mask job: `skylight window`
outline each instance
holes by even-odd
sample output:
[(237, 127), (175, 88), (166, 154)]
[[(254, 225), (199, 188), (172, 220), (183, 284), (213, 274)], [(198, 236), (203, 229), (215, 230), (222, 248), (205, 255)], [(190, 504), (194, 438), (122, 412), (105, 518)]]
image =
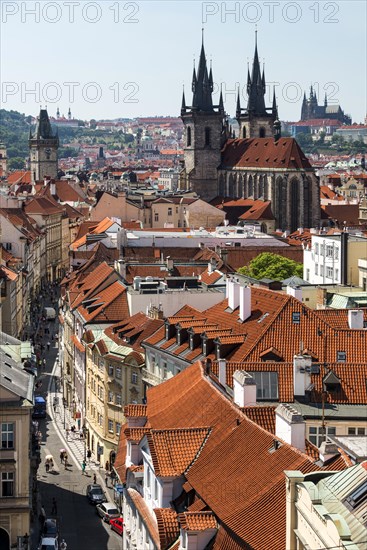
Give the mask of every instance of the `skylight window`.
[(367, 499), (367, 481), (366, 481), (356, 489), (345, 499), (345, 503), (352, 509), (354, 509), (362, 503), (366, 501)]

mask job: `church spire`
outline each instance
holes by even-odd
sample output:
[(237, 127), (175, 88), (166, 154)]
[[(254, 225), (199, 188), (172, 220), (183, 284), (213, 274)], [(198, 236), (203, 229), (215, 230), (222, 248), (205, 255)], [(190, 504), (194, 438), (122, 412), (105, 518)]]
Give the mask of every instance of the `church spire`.
[(266, 114), (265, 101), (264, 97), (265, 93), (265, 76), (261, 74), (257, 45), (257, 29), (255, 35), (255, 51), (254, 56), (251, 76), (250, 81), (250, 86), (248, 80), (248, 95), (249, 93), (247, 108), (248, 112), (252, 112), (252, 113), (260, 116)]
[(278, 111), (276, 102), (275, 87), (274, 85), (273, 92), (273, 98), (272, 109), (272, 113), (276, 120), (278, 117)]
[(202, 45), (198, 67), (197, 76), (194, 69), (193, 84), (195, 81), (195, 86), (193, 85), (193, 98), (192, 105), (193, 109), (201, 111), (213, 111), (212, 93), (213, 89), (213, 81), (212, 70), (208, 75), (208, 71), (204, 46), (204, 38), (202, 38)]
[(181, 110), (181, 115), (185, 114), (186, 110), (186, 105), (184, 89), (183, 87), (182, 101)]
[(240, 90), (238, 87), (237, 93), (237, 97), (236, 114), (236, 118), (238, 119), (241, 115), (240, 95)]
[(224, 109), (223, 95), (222, 90), (222, 86), (220, 92), (219, 107), (219, 111), (224, 115), (225, 110)]

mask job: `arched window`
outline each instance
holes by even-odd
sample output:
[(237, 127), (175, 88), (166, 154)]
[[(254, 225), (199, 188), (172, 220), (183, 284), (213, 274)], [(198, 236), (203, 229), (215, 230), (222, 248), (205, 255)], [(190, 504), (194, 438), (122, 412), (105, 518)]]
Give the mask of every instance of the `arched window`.
[(206, 127), (205, 130), (205, 146), (210, 146), (211, 131), (209, 127)]
[(264, 127), (260, 127), (259, 132), (259, 136), (260, 138), (264, 138), (265, 136), (265, 129)]
[(242, 138), (246, 138), (246, 128), (244, 125), (242, 132)]
[(191, 128), (189, 125), (187, 128), (187, 147), (191, 146)]

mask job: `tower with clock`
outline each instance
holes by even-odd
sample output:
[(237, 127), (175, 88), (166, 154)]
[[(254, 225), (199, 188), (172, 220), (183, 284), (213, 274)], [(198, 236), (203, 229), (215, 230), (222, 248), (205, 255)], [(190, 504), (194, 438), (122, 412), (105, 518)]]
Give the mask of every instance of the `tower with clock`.
[(43, 180), (47, 176), (53, 179), (57, 179), (58, 163), (58, 158), (57, 154), (59, 145), (59, 140), (57, 130), (54, 132), (51, 126), (48, 115), (47, 110), (41, 108), (40, 112), (34, 132), (30, 131), (29, 137), (30, 159), (31, 177), (33, 183)]

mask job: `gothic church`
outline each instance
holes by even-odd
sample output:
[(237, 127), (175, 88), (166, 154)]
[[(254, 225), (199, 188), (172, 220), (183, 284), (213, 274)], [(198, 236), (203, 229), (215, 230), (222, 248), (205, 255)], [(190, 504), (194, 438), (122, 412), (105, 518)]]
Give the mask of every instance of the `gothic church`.
[(294, 138), (282, 138), (275, 97), (270, 108), (265, 107), (266, 81), (264, 71), (261, 72), (256, 42), (251, 76), (248, 70), (247, 81), (247, 107), (243, 109), (238, 92), (236, 115), (239, 127), (239, 138), (234, 137), (225, 113), (222, 92), (217, 106), (212, 101), (213, 85), (212, 68), (208, 71), (203, 43), (196, 73), (194, 66), (192, 82), (192, 106), (186, 106), (185, 93), (182, 98), (181, 117), (185, 126), (184, 165), (180, 184), (181, 190), (193, 190), (208, 202), (218, 196), (236, 198), (249, 198), (270, 201), (277, 228), (292, 231), (301, 227), (305, 228), (318, 227), (320, 222), (319, 182), (311, 165)]

